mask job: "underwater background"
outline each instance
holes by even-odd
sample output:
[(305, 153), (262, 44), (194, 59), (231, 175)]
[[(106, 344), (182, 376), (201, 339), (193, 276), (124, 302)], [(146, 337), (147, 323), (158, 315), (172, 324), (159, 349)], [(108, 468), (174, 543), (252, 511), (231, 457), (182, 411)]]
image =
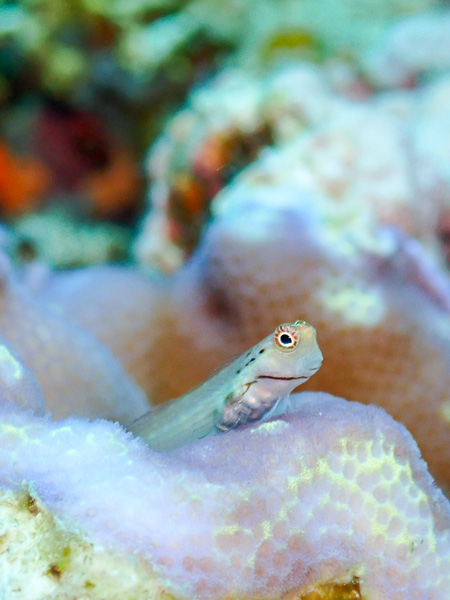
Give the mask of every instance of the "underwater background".
[(77, 599), (219, 600), (449, 600), (450, 581), (450, 5), (443, 0), (3, 0), (0, 11), (0, 598), (15, 600)]

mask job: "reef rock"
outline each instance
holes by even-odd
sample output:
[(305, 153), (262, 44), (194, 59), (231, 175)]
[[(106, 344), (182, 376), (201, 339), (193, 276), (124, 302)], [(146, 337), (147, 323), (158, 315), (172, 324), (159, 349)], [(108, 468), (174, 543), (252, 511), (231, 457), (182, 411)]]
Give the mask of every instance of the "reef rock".
[(73, 418), (57, 423), (20, 412), (3, 412), (0, 426), (1, 544), (0, 564), (4, 573), (3, 590), (11, 600), (29, 600), (56, 596), (62, 600), (84, 595), (90, 598), (185, 599), (211, 600), (224, 598), (313, 599), (445, 600), (450, 584), (450, 506), (429, 475), (411, 435), (380, 409), (348, 402), (322, 394), (306, 393), (292, 398), (293, 413), (274, 420), (204, 440), (169, 453), (157, 454), (115, 424)]

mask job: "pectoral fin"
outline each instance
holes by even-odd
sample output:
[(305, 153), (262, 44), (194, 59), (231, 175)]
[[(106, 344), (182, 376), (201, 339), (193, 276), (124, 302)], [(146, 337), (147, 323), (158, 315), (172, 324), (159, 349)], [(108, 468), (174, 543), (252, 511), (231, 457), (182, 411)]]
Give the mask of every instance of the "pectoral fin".
[(217, 412), (216, 421), (215, 426), (219, 432), (226, 432), (248, 422), (252, 412), (252, 408), (245, 403), (245, 395), (251, 386), (255, 381), (244, 384), (240, 390), (232, 392), (225, 397), (225, 402), (223, 410)]

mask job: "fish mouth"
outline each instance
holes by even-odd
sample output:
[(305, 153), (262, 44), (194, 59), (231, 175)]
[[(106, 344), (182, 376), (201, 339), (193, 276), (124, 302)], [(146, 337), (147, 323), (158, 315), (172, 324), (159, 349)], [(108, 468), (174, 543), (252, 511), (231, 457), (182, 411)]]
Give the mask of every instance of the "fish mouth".
[(307, 379), (310, 377), (309, 376), (289, 377), (278, 376), (266, 375), (260, 375), (256, 378), (258, 379), (262, 379), (283, 380), (301, 380)]

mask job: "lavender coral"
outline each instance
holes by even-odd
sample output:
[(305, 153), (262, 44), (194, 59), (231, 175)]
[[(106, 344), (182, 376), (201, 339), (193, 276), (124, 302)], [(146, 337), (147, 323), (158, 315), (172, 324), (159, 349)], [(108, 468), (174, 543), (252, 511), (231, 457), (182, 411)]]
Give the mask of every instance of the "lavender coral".
[[(72, 271), (55, 272), (48, 269), (35, 275), (36, 269), (33, 265), (24, 278), (24, 283), (43, 304), (52, 306), (72, 320), (80, 327), (94, 335), (96, 339), (113, 353), (127, 372), (147, 394), (151, 398), (151, 375), (149, 371), (154, 359), (156, 349), (153, 345), (154, 333), (161, 329), (171, 332), (172, 323), (164, 317), (161, 310), (166, 301), (170, 303), (170, 298), (166, 296), (166, 282), (160, 277), (153, 279), (133, 268), (99, 265)], [(145, 408), (142, 413), (149, 409)]]
[(45, 411), (44, 402), (41, 389), (32, 371), (24, 365), (20, 356), (12, 347), (9, 341), (0, 338), (0, 401), (3, 406), (19, 407), (33, 411), (36, 414), (42, 415)]
[[(58, 423), (19, 413), (3, 413), (0, 428), (1, 484), (6, 489), (1, 498), (2, 525), (2, 564), (9, 574), (3, 585), (9, 598), (17, 599), (17, 584), (20, 580), (20, 598), (32, 599), (56, 593), (61, 600), (86, 593), (91, 598), (111, 597), (163, 599), (170, 598), (307, 598), (314, 590), (317, 598), (341, 598), (344, 590), (353, 590), (351, 597), (443, 600), (450, 584), (450, 506), (430, 477), (411, 436), (380, 409), (350, 403), (324, 395), (308, 393), (295, 397), (295, 413), (263, 424), (202, 441), (167, 454), (157, 454), (113, 424), (104, 422), (88, 423), (74, 418)], [(21, 491), (24, 482), (30, 485), (27, 492)], [(18, 536), (15, 523), (22, 525)], [(127, 580), (127, 590), (119, 581)], [(85, 557), (80, 568), (81, 551)]]
[(5, 340), (5, 348), (10, 352), (17, 351), (24, 366), (32, 371), (41, 387), (46, 407), (57, 418), (75, 413), (87, 417), (107, 417), (127, 421), (137, 417), (148, 409), (147, 399), (141, 389), (128, 377), (123, 368), (107, 349), (86, 330), (82, 329), (52, 306), (41, 302), (11, 269), (7, 257), (1, 255), (0, 294), (0, 334)]

